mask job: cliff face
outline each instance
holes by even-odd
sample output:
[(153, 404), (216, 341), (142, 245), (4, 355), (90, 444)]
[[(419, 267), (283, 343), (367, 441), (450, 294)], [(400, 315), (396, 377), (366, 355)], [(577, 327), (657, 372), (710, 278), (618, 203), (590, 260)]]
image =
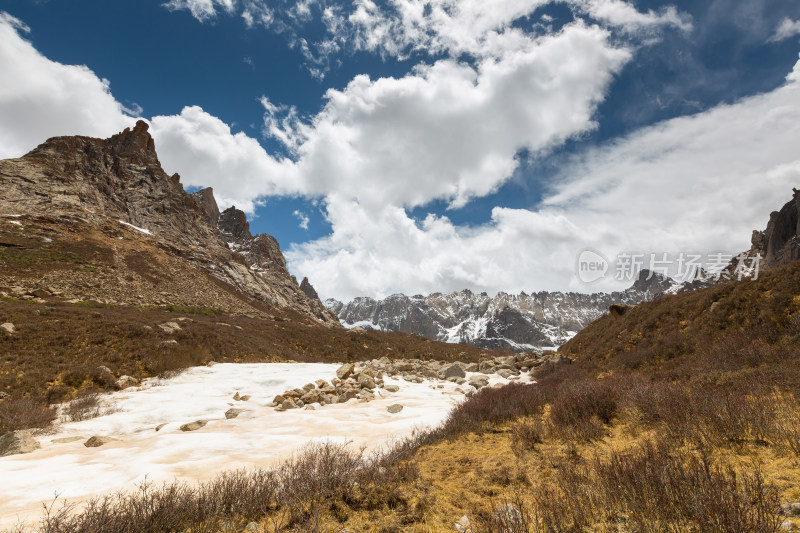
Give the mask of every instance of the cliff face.
[(752, 247), (748, 255), (760, 254), (762, 258), (762, 269), (768, 269), (787, 264), (800, 258), (800, 191), (793, 189), (793, 198), (778, 211), (772, 212), (765, 231), (754, 231), (751, 239)]
[[(80, 137), (58, 137), (49, 140), (21, 158), (0, 161), (0, 234), (7, 247), (21, 248), (29, 256), (49, 258), (72, 254), (76, 262), (92, 264), (96, 280), (87, 282), (82, 270), (56, 267), (30, 273), (78, 298), (92, 298), (133, 305), (174, 304), (222, 308), (242, 312), (292, 311), (321, 324), (338, 325), (338, 320), (319, 303), (310, 300), (290, 278), (277, 242), (269, 235), (250, 236), (244, 214), (231, 217), (220, 214), (210, 188), (191, 195), (184, 191), (178, 174), (168, 176), (161, 167), (147, 124), (140, 120), (135, 126), (107, 139)], [(23, 285), (32, 283), (24, 270), (2, 269), (0, 284)], [(244, 228), (241, 238), (230, 241), (220, 221), (235, 217)], [(14, 215), (13, 221), (1, 215)]]

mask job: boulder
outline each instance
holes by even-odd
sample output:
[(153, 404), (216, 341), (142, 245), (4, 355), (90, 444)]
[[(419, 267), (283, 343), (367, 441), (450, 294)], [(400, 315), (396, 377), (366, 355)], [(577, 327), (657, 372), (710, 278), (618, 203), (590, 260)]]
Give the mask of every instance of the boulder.
[(245, 402), (250, 400), (251, 396), (249, 395), (244, 395), (240, 397), (240, 401), (241, 401)]
[(136, 386), (140, 383), (138, 380), (132, 377), (127, 375), (122, 375), (115, 383), (116, 387), (121, 390), (129, 387)]
[(336, 372), (337, 376), (340, 380), (347, 378), (354, 372), (355, 368), (354, 364), (350, 363), (346, 363), (341, 366)]
[(388, 392), (398, 392), (399, 390), (399, 386), (395, 385), (387, 385), (383, 388)]
[(505, 379), (507, 379), (513, 375), (513, 371), (509, 369), (501, 369), (497, 370), (496, 374)]
[(471, 385), (477, 389), (488, 385), (489, 381), (489, 377), (485, 375), (481, 374), (477, 374), (470, 376), (469, 381), (470, 385)]
[(92, 448), (93, 447), (99, 447), (112, 442), (119, 441), (119, 439), (103, 436), (91, 436), (88, 440), (84, 442), (84, 446)]
[(475, 533), (471, 526), (471, 523), (467, 515), (463, 515), (455, 524), (455, 529), (460, 533)]
[(7, 334), (11, 334), (15, 333), (16, 329), (15, 325), (13, 323), (7, 322), (6, 323), (0, 324), (0, 329), (5, 330)]
[(37, 449), (41, 446), (39, 442), (33, 438), (32, 432), (25, 430), (19, 430), (6, 433), (0, 437), (0, 457), (8, 456), (18, 454), (30, 453)]
[(440, 370), (438, 373), (440, 379), (457, 378), (464, 378), (466, 375), (464, 370), (460, 365), (456, 364), (452, 364)]
[(209, 422), (206, 420), (199, 420), (182, 425), (179, 429), (185, 432), (195, 431), (205, 426)]
[(370, 389), (374, 389), (376, 386), (376, 384), (372, 377), (364, 373), (359, 373), (357, 380), (358, 384), (363, 388)]
[(785, 503), (781, 504), (781, 512), (784, 516), (791, 517), (800, 517), (800, 502), (794, 502), (790, 503)]
[(182, 329), (180, 325), (176, 322), (172, 321), (168, 322), (158, 325), (164, 332), (168, 334), (172, 334)]
[(321, 379), (318, 380), (314, 382), (318, 389), (324, 389), (332, 386), (326, 381)]
[(524, 528), (524, 522), (522, 514), (514, 505), (508, 504), (503, 504), (496, 509), (492, 515), (491, 519), (493, 527), (492, 530), (504, 533), (510, 533), (520, 531)]
[(238, 417), (241, 413), (245, 411), (244, 409), (231, 408), (225, 412), (225, 415), (226, 419), (233, 419)]
[(396, 414), (402, 411), (403, 409), (403, 405), (399, 404), (394, 404), (387, 407), (387, 411), (391, 414)]

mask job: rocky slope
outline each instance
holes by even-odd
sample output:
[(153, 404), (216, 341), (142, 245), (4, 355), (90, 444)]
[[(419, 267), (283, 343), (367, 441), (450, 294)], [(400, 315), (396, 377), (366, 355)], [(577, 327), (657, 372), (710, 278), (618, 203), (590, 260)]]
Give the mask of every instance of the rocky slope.
[(461, 342), (485, 348), (507, 348), (519, 352), (557, 347), (570, 339), (576, 332), (608, 311), (610, 304), (620, 303), (631, 305), (654, 299), (664, 294), (681, 290), (683, 286), (666, 277), (644, 270), (630, 288), (621, 292), (588, 294), (553, 292), (523, 293), (516, 295), (501, 292), (492, 298), (485, 293), (477, 294), (467, 290), (450, 294), (435, 293), (428, 296), (409, 296), (398, 294), (380, 300), (364, 297), (345, 303), (330, 299), (325, 302), (345, 326), (386, 331), (398, 331), (420, 335), (436, 340), (448, 342)]
[(307, 296), (291, 278), (276, 240), (268, 235), (250, 235), (245, 215), (233, 207), (220, 214), (210, 188), (191, 195), (184, 191), (178, 174), (169, 176), (162, 170), (147, 124), (140, 120), (135, 126), (105, 140), (85, 137), (58, 137), (49, 140), (21, 158), (0, 161), (0, 259), (0, 287), (39, 288), (74, 299), (92, 299), (108, 303), (143, 306), (166, 305), (218, 308), (236, 312), (263, 314), (294, 312), (319, 324), (338, 325), (335, 315)]

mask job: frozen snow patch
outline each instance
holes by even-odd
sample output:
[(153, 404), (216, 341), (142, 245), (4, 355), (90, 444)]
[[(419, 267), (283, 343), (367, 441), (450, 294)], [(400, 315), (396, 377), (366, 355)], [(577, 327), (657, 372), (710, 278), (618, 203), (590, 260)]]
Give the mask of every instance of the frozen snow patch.
[(147, 235), (153, 235), (153, 233), (147, 229), (141, 228), (127, 222), (120, 220), (118, 220), (118, 222), (137, 231)]

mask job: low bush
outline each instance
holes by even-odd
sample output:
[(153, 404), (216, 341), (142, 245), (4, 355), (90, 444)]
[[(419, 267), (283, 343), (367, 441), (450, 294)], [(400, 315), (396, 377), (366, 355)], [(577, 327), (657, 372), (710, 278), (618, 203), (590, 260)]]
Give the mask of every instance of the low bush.
[(48, 427), (56, 417), (56, 410), (39, 402), (29, 398), (13, 399), (0, 400), (0, 435), (12, 431), (27, 429), (38, 429)]

